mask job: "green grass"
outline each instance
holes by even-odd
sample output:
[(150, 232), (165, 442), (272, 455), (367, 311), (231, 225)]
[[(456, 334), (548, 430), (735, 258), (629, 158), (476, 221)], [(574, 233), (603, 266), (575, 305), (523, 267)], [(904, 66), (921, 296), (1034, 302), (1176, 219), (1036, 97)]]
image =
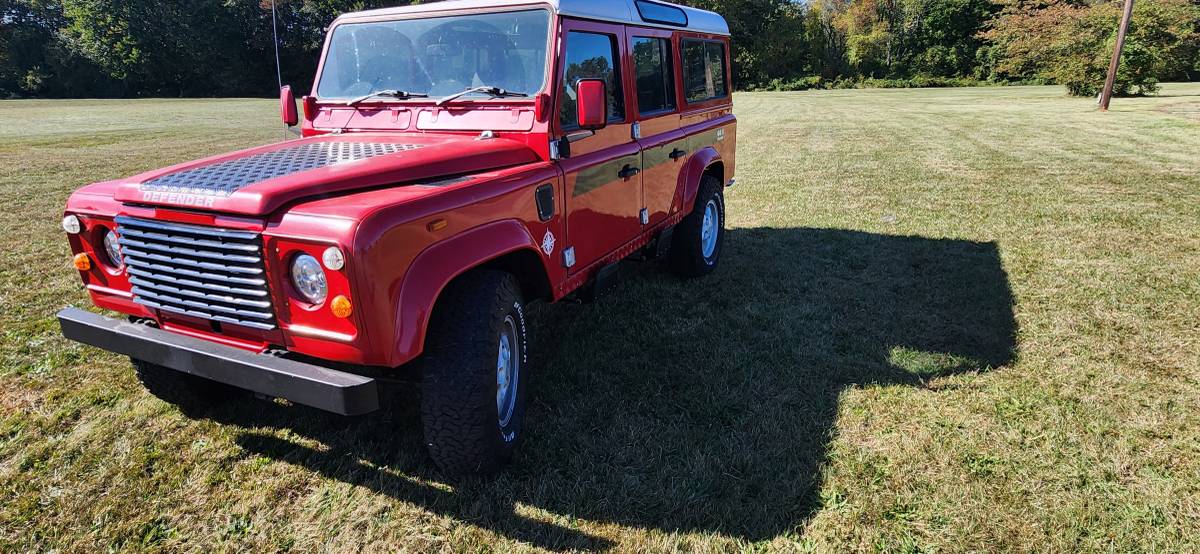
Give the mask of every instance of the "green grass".
[(445, 481), (422, 456), (412, 389), (393, 392), (394, 409), (359, 420), (341, 420), (294, 407), (252, 401), (188, 417), (141, 391), (125, 359), (60, 339), (52, 313), (68, 304), (87, 305), (58, 223), (66, 194), (79, 185), (279, 138), (273, 100), (0, 101), (0, 253), (0, 551), (190, 550), (475, 551), (522, 549), (917, 551), (1183, 551), (1200, 549), (1200, 125), (1200, 85), (1166, 85), (1160, 98), (1117, 99), (1110, 114), (1050, 87), (739, 94), (739, 184), (728, 192), (729, 227), (722, 266), (704, 281), (678, 282), (656, 265), (638, 265), (600, 304), (541, 306), (532, 312), (534, 364), (527, 440), (513, 468), (493, 480)]

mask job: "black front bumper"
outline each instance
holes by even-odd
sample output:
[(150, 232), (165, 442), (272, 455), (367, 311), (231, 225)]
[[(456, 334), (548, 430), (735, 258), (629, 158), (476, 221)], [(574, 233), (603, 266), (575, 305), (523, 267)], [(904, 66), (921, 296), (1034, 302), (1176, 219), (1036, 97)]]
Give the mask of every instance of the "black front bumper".
[(65, 308), (57, 314), (63, 334), (66, 338), (183, 372), (270, 396), (284, 398), (297, 403), (344, 415), (361, 415), (379, 409), (378, 385), (374, 379), (354, 374), (296, 361), (247, 351), (134, 323), (109, 318), (75, 308)]

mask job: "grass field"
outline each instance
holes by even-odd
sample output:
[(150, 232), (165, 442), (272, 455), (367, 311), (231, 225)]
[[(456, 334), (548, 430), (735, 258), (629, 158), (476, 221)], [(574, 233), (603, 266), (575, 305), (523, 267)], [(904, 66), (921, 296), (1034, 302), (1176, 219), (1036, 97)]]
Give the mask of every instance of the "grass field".
[(707, 280), (680, 283), (656, 265), (633, 265), (612, 294), (597, 304), (540, 306), (533, 310), (533, 375), (528, 438), (513, 468), (493, 480), (446, 481), (422, 457), (412, 389), (392, 391), (393, 408), (364, 419), (343, 420), (288, 406), (252, 401), (187, 417), (141, 390), (126, 360), (63, 340), (51, 315), (65, 304), (87, 305), (58, 223), (64, 199), (75, 186), (280, 138), (274, 100), (0, 101), (0, 328), (0, 551), (478, 551), (527, 549), (913, 551), (1194, 551), (1200, 549), (1200, 157), (1200, 84), (1164, 86), (1162, 97), (1115, 100), (1112, 113), (1097, 113), (1091, 100), (1065, 98), (1058, 87), (739, 94), (739, 184), (728, 192), (729, 227), (722, 266)]

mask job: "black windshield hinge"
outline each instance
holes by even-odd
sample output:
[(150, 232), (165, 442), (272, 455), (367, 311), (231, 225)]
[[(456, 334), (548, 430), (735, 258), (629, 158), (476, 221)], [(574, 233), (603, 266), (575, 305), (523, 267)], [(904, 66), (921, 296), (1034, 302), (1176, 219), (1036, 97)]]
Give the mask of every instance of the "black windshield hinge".
[(551, 141), (550, 147), (551, 149), (551, 159), (567, 159), (571, 157), (570, 139), (565, 136)]

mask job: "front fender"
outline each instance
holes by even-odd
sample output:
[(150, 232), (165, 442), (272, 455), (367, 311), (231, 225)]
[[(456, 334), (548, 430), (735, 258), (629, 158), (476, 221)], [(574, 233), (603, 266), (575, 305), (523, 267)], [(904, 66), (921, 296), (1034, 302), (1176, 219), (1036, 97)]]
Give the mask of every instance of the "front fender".
[(506, 254), (525, 249), (537, 251), (538, 247), (526, 227), (518, 220), (504, 220), (477, 227), (435, 244), (419, 253), (407, 270), (394, 304), (397, 308), (395, 325), (396, 337), (390, 365), (394, 367), (412, 360), (422, 353), (430, 316), (443, 289), (455, 278), (467, 271)]

